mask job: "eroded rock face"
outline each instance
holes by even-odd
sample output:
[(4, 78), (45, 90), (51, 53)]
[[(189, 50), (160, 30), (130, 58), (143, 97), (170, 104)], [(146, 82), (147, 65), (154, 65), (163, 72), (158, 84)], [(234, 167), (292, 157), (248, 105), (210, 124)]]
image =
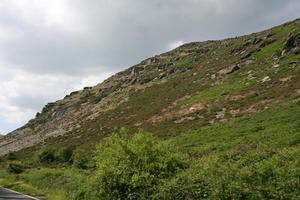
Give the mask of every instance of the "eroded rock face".
[(295, 48), (300, 46), (300, 33), (296, 33), (298, 34), (294, 34), (289, 37), (284, 47), (285, 52), (287, 52)]
[(41, 122), (35, 121), (37, 122), (30, 122), (23, 127), (12, 132), (7, 135), (0, 137), (0, 156), (4, 155), (9, 152), (16, 151), (36, 145), (42, 143), (49, 138), (64, 135), (69, 132), (75, 127), (77, 121), (84, 112), (90, 112), (93, 107), (87, 107), (79, 112), (74, 109), (64, 109), (58, 110), (48, 111), (40, 117), (46, 117), (46, 120)]

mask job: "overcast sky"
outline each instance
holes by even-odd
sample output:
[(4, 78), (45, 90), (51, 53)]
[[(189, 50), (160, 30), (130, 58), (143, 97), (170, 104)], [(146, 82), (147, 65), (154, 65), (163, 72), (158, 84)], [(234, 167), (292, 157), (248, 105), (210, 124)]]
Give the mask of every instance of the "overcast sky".
[(186, 42), (232, 37), (259, 31), (300, 17), (300, 0), (294, 0), (0, 0), (0, 133), (4, 134), (24, 124), (30, 119), (47, 103), (62, 98), (71, 91), (80, 89), (85, 86), (95, 85), (111, 75), (156, 54), (162, 53)]

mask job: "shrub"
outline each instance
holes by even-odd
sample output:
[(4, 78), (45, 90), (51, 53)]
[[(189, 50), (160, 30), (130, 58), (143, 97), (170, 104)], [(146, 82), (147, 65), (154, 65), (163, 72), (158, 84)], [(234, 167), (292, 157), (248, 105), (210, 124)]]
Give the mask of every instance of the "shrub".
[(62, 149), (60, 153), (60, 159), (64, 162), (72, 162), (72, 160), (73, 154), (76, 148), (74, 145), (69, 145), (71, 146), (68, 146)]
[(7, 159), (10, 160), (16, 160), (16, 154), (13, 152), (9, 152), (7, 156)]
[(40, 151), (37, 155), (37, 161), (40, 163), (49, 164), (55, 161), (56, 159), (56, 150), (52, 148), (48, 147), (49, 148), (45, 148)]
[(89, 167), (89, 163), (90, 157), (87, 151), (86, 151), (82, 149), (78, 149), (74, 151), (73, 160), (73, 165), (75, 168), (82, 169), (87, 169)]
[(23, 166), (19, 163), (15, 163), (16, 162), (12, 163), (9, 163), (7, 167), (7, 172), (15, 174), (18, 174), (23, 172)]
[(150, 197), (154, 194), (159, 184), (164, 180), (173, 176), (181, 169), (185, 168), (187, 165), (182, 159), (176, 148), (169, 143), (159, 142), (159, 140), (150, 135), (140, 131), (131, 138), (128, 137), (127, 130), (121, 129), (120, 131), (112, 135), (105, 144), (97, 146), (96, 157), (97, 170), (96, 177), (94, 181), (94, 191), (96, 191), (95, 195), (97, 199), (151, 199)]
[(154, 195), (153, 199), (158, 200), (172, 200), (177, 199), (175, 200), (198, 199), (202, 199), (209, 198), (212, 192), (212, 188), (210, 184), (206, 180), (205, 175), (201, 174), (202, 169), (197, 167), (192, 167), (180, 173), (179, 173), (174, 177), (170, 179), (165, 180), (161, 185), (159, 185), (157, 193)]

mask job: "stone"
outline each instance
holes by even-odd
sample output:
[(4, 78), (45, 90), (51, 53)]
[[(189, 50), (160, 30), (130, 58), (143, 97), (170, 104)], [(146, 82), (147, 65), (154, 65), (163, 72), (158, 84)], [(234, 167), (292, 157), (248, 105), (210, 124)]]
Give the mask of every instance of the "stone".
[(256, 38), (254, 39), (252, 44), (255, 45), (261, 42), (263, 40), (260, 38)]
[(289, 37), (285, 44), (284, 48), (282, 48), (286, 51), (283, 54), (286, 52), (290, 51), (291, 50), (296, 47), (299, 47), (300, 45), (300, 33), (296, 33), (298, 34), (294, 34)]
[(137, 79), (135, 78), (131, 80), (130, 79), (129, 85), (132, 85), (136, 83), (137, 81)]
[(297, 65), (298, 61), (292, 61), (288, 63), (289, 66), (293, 66)]
[(234, 65), (223, 69), (218, 72), (218, 74), (222, 75), (225, 74), (230, 74), (240, 69), (241, 68), (237, 65)]
[(279, 68), (280, 66), (281, 65), (277, 64), (272, 67), (273, 68)]
[(263, 78), (262, 81), (263, 83), (271, 80), (269, 76), (267, 76)]
[(216, 117), (218, 119), (223, 119), (225, 116), (226, 112), (226, 108), (223, 108), (222, 111), (217, 112)]
[(277, 40), (272, 39), (274, 40), (266, 40), (261, 43), (259, 47), (260, 48), (262, 48), (275, 42)]

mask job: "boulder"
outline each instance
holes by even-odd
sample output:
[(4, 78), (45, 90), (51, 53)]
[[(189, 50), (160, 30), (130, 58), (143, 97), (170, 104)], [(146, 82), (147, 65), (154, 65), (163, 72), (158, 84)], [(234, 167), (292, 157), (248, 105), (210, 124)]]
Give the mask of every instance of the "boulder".
[(267, 76), (263, 78), (262, 81), (263, 83), (271, 80), (269, 76)]
[(300, 46), (300, 33), (296, 33), (298, 34), (294, 34), (289, 37), (284, 46), (283, 51), (283, 55), (286, 51), (287, 52), (295, 48)]
[(288, 63), (288, 65), (293, 66), (297, 65), (298, 61), (292, 61)]
[(234, 65), (223, 69), (218, 72), (216, 72), (220, 75), (226, 74), (230, 74), (240, 69), (240, 67), (238, 65)]

